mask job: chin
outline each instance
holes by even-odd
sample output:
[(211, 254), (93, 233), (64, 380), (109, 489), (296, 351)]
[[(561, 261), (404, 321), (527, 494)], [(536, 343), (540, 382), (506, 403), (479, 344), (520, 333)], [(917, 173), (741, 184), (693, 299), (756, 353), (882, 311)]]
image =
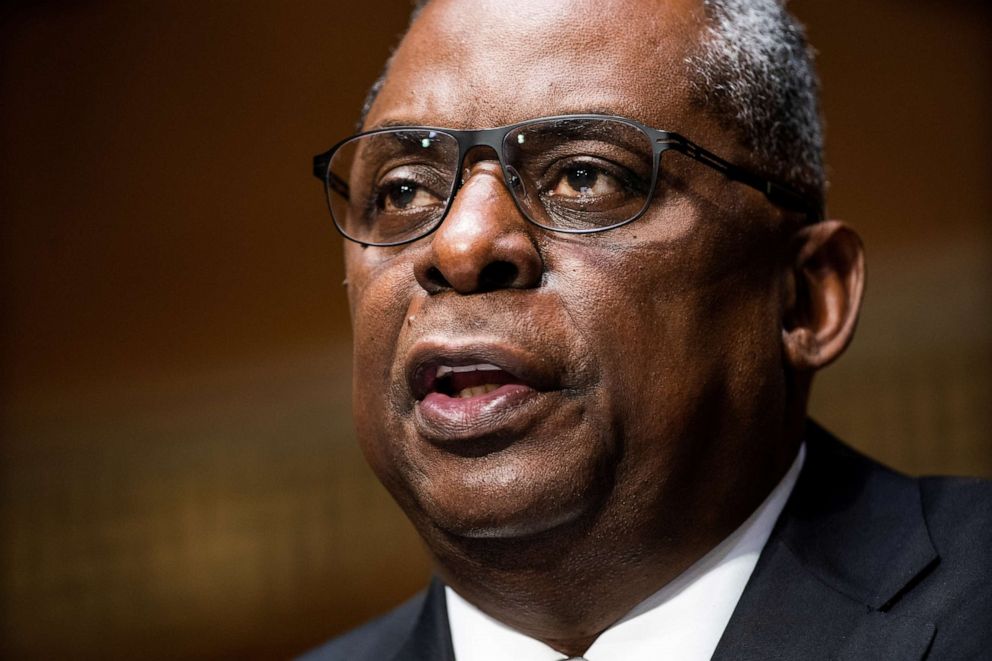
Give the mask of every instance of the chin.
[[(561, 406), (556, 413), (516, 433), (496, 438), (474, 438), (440, 442), (422, 437), (413, 425), (396, 424), (393, 429), (369, 429), (366, 435), (369, 463), (430, 546), (433, 541), (520, 539), (537, 536), (554, 537), (553, 531), (570, 528), (575, 522), (589, 518), (611, 494), (621, 453), (613, 436), (594, 432), (607, 425), (589, 425), (586, 406)], [(374, 441), (384, 438), (393, 439), (388, 446)]]
[[(595, 510), (602, 499), (602, 493), (593, 487), (599, 480), (571, 480), (562, 475), (543, 475), (544, 479), (528, 479), (522, 476), (508, 482), (504, 479), (495, 486), (492, 480), (452, 480), (430, 480), (428, 488), (418, 495), (418, 519), (424, 520), (447, 536), (469, 539), (519, 539), (540, 535), (569, 525)], [(583, 489), (577, 490), (575, 485), (582, 485)]]
[(555, 512), (544, 511), (536, 513), (527, 510), (509, 514), (500, 513), (485, 520), (468, 520), (447, 516), (434, 520), (434, 525), (450, 536), (472, 539), (519, 539), (537, 536), (567, 525), (581, 518), (586, 508), (577, 507), (573, 509)]

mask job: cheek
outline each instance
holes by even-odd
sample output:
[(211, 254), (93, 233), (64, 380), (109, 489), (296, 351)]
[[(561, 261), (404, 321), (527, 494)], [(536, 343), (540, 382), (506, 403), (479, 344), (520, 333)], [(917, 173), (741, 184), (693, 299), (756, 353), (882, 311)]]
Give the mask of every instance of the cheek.
[(777, 315), (778, 295), (771, 267), (762, 274), (737, 246), (732, 250), (722, 250), (711, 242), (649, 241), (638, 243), (627, 236), (621, 249), (606, 243), (572, 246), (558, 268), (560, 290), (570, 293), (569, 308), (588, 346), (596, 347), (604, 384), (620, 407), (618, 423), (631, 435), (651, 434), (655, 437), (677, 438), (702, 411), (727, 404), (722, 399), (746, 399), (764, 387), (760, 383), (779, 360), (780, 328)]
[(348, 296), (356, 350), (367, 344), (385, 344), (383, 340), (389, 337), (395, 339), (398, 325), (409, 302), (415, 282), (413, 275), (412, 260), (407, 251), (390, 252), (381, 248), (365, 248), (351, 243), (346, 246), (345, 261), (348, 284)]
[(353, 388), (356, 425), (361, 426), (378, 417), (376, 406), (381, 406), (390, 379), (390, 370), (396, 356), (397, 342), (411, 301), (413, 280), (411, 261), (402, 254), (384, 259), (356, 245), (347, 252), (347, 270), (349, 282), (349, 299), (353, 332), (354, 354)]

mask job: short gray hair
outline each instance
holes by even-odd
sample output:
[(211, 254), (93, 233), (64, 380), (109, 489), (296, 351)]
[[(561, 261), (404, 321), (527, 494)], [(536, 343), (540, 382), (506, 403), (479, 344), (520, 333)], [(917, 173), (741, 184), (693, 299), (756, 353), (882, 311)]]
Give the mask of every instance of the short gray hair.
[(782, 0), (703, 0), (708, 23), (697, 51), (686, 59), (695, 100), (709, 110), (737, 135), (747, 149), (753, 153), (755, 163), (769, 175), (800, 190), (823, 206), (825, 191), (823, 156), (823, 134), (819, 102), (819, 84), (813, 62), (813, 52), (807, 43), (803, 27), (785, 8)]
[[(806, 40), (804, 28), (784, 7), (785, 0), (703, 0), (707, 23), (699, 49), (685, 59), (696, 103), (712, 112), (754, 155), (755, 164), (769, 176), (794, 187), (812, 199), (822, 209), (825, 196), (825, 182), (823, 162), (823, 134), (819, 104), (819, 84), (813, 63), (813, 53)], [(359, 121), (360, 129), (385, 80), (389, 67), (388, 62), (367, 94)], [(429, 0), (415, 0), (410, 25)]]

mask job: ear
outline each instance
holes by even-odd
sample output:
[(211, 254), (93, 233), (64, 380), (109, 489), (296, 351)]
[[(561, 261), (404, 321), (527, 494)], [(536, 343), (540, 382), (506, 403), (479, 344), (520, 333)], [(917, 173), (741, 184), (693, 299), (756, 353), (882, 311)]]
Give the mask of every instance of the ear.
[(785, 358), (792, 367), (800, 371), (816, 370), (830, 363), (843, 352), (853, 337), (862, 299), (865, 280), (864, 250), (860, 237), (842, 221), (824, 221), (801, 229), (794, 237), (792, 254), (796, 257), (787, 270), (783, 314), (783, 342)]

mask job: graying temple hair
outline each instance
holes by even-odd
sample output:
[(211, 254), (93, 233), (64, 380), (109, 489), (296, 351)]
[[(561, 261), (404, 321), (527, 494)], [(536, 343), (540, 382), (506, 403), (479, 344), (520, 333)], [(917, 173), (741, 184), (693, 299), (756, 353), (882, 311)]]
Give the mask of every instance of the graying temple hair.
[[(812, 49), (808, 46), (803, 27), (784, 7), (785, 0), (703, 0), (708, 24), (698, 49), (685, 61), (695, 100), (725, 124), (755, 156), (755, 163), (768, 175), (796, 188), (822, 205), (825, 195), (825, 181), (823, 163), (823, 133), (819, 109), (819, 84), (813, 64)], [(359, 122), (361, 127), (385, 80), (389, 61), (367, 94)], [(429, 0), (416, 0), (410, 20), (411, 25)]]
[(703, 0), (708, 22), (698, 51), (687, 59), (692, 88), (696, 98), (731, 129), (755, 156), (755, 161), (767, 174), (793, 186), (822, 204), (825, 194), (823, 159), (823, 133), (819, 108), (819, 85), (813, 62), (812, 49), (808, 46), (803, 27), (785, 9), (783, 0)]

